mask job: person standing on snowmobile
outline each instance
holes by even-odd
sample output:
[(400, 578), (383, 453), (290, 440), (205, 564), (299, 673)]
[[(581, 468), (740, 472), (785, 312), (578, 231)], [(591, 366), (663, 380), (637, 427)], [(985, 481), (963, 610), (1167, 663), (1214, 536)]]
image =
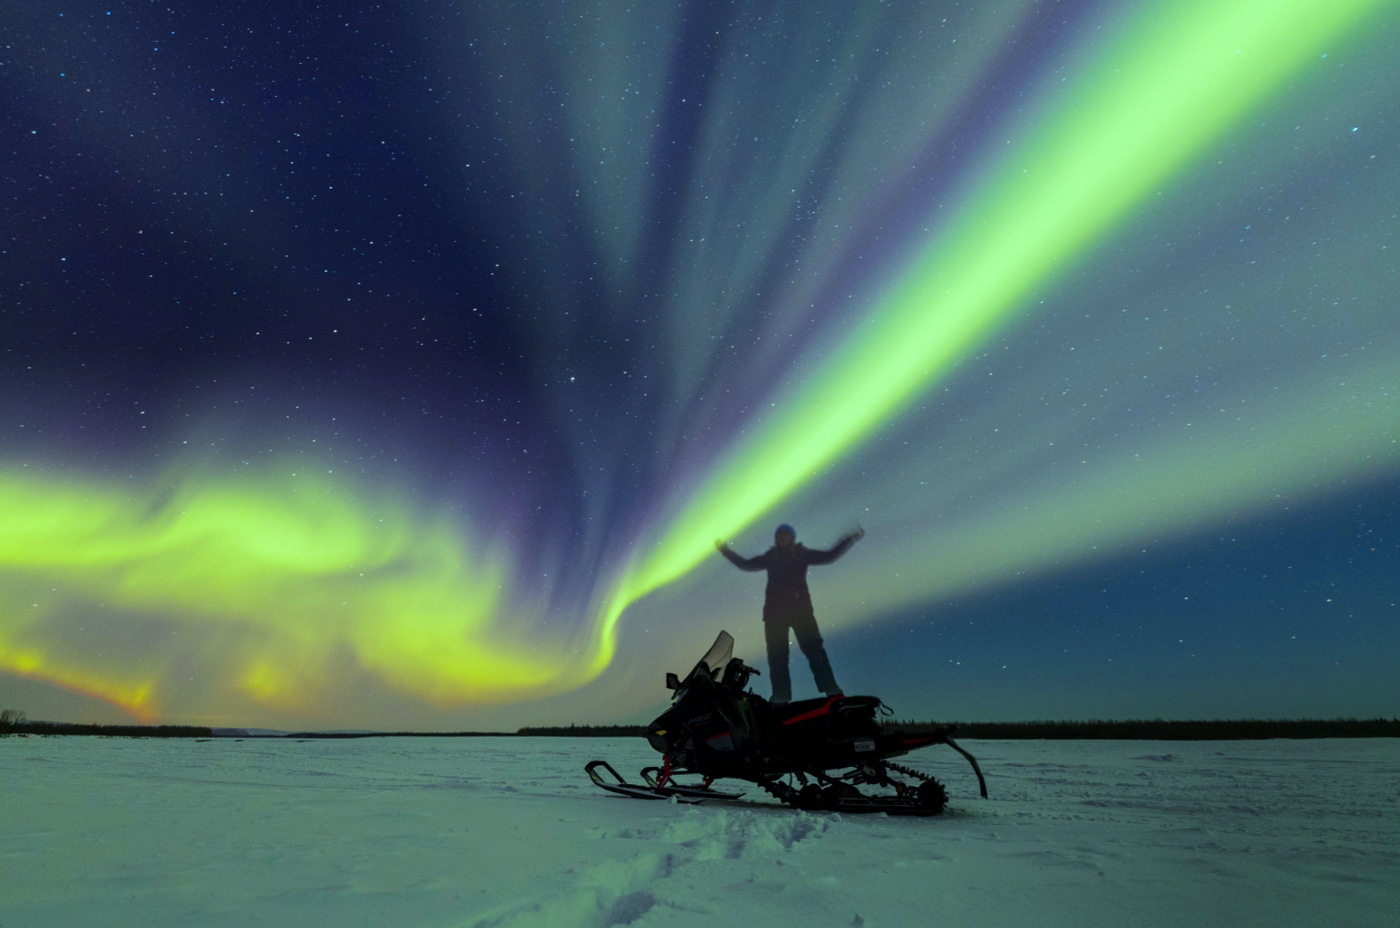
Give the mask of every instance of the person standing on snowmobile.
[(787, 704), (791, 698), (791, 684), (789, 672), (789, 627), (794, 632), (799, 646), (809, 662), (818, 688), (829, 696), (840, 695), (816, 622), (806, 578), (808, 566), (829, 564), (841, 557), (854, 543), (864, 537), (864, 529), (845, 535), (830, 551), (813, 550), (796, 543), (795, 530), (789, 524), (781, 524), (775, 531), (775, 545), (756, 558), (745, 558), (737, 554), (724, 541), (716, 540), (715, 546), (722, 555), (742, 570), (754, 572), (767, 570), (768, 576), (763, 613), (767, 651), (772, 687), (772, 704)]

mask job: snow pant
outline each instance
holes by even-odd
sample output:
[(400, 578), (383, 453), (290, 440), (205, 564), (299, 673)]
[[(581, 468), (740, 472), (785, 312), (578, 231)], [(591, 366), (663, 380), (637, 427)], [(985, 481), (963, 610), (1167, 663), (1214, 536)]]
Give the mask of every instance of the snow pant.
[(773, 700), (788, 702), (791, 698), (791, 684), (789, 672), (789, 627), (794, 632), (800, 649), (809, 661), (818, 689), (829, 695), (839, 692), (814, 616), (810, 614), (765, 618), (765, 635)]

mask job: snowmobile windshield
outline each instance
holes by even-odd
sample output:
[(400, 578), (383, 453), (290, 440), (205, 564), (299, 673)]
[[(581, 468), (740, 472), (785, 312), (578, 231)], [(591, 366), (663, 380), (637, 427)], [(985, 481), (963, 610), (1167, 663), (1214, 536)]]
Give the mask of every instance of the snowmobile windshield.
[(703, 667), (714, 682), (721, 682), (724, 671), (731, 659), (735, 640), (725, 631), (721, 631), (712, 646), (692, 672), (692, 676)]

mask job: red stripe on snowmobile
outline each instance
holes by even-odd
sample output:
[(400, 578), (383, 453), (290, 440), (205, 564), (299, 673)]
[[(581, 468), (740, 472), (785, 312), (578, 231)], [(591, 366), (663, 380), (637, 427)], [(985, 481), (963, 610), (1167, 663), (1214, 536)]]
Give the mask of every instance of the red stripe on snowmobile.
[(793, 717), (783, 721), (782, 725), (791, 725), (828, 714), (833, 704), (842, 699), (842, 696), (833, 696), (821, 707)]
[(900, 739), (902, 744), (909, 745), (915, 745), (935, 742), (937, 739), (931, 736), (926, 736), (924, 737), (906, 738)]

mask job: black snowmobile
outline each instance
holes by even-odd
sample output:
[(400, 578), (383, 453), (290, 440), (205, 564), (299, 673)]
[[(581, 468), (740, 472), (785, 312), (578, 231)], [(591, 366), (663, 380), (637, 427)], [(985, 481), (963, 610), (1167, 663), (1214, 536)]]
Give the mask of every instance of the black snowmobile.
[[(745, 687), (757, 671), (732, 656), (734, 639), (722, 631), (712, 647), (684, 680), (667, 673), (666, 686), (673, 691), (672, 707), (650, 725), (645, 737), (663, 757), (663, 766), (642, 769), (643, 783), (628, 783), (606, 761), (594, 760), (584, 768), (594, 783), (605, 790), (634, 798), (698, 802), (707, 799), (738, 799), (744, 794), (713, 790), (713, 781), (727, 777), (751, 781), (786, 804), (800, 809), (919, 815), (938, 815), (947, 803), (947, 791), (937, 779), (889, 760), (929, 745), (946, 744), (968, 759), (976, 773), (983, 798), (987, 796), (985, 781), (975, 758), (952, 741), (953, 726), (926, 733), (885, 732), (879, 716), (891, 714), (877, 697), (839, 695), (776, 706)], [(678, 774), (700, 774), (701, 784), (681, 784), (675, 779)], [(857, 789), (863, 785), (884, 787), (894, 792), (870, 795)]]

